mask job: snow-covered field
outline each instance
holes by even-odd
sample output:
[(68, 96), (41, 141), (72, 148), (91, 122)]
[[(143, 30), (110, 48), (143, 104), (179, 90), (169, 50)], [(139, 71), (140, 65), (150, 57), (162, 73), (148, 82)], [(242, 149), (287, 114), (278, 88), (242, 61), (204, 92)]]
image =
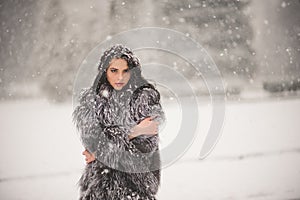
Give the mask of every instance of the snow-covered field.
[[(203, 103), (199, 105), (199, 136), (185, 155), (173, 165), (164, 168), (162, 172), (162, 184), (159, 194), (159, 199), (177, 200), (182, 199), (196, 200), (203, 199), (213, 199), (217, 200), (228, 199), (300, 199), (300, 99), (294, 99), (277, 101), (271, 100), (267, 101), (242, 103), (226, 102), (226, 117), (221, 138), (212, 153), (204, 160), (197, 159), (210, 122), (211, 112), (210, 105)], [(71, 120), (72, 104), (52, 105), (43, 100), (25, 100), (0, 103), (0, 154), (1, 158), (0, 173), (0, 199), (7, 200), (72, 200), (77, 199), (78, 193), (76, 184), (84, 167), (84, 159), (81, 153), (83, 149)], [(180, 120), (178, 107), (174, 104), (165, 103), (164, 108), (167, 115), (168, 122), (162, 134), (162, 146), (167, 146), (171, 139), (175, 137)]]

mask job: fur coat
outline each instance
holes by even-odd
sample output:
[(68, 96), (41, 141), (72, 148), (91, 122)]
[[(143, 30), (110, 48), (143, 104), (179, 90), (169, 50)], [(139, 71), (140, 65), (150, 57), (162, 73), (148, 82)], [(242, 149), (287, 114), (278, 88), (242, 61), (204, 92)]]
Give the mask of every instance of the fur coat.
[(156, 199), (156, 195), (160, 182), (160, 162), (158, 140), (158, 135), (150, 136), (140, 136), (129, 140), (128, 135), (131, 129), (141, 121), (147, 117), (152, 117), (161, 124), (165, 118), (160, 102), (160, 94), (151, 84), (147, 84), (140, 87), (133, 91), (129, 89), (125, 91), (121, 91), (111, 90), (103, 84), (97, 94), (92, 87), (84, 90), (80, 95), (79, 104), (75, 109), (73, 113), (73, 119), (80, 134), (82, 143), (85, 148), (96, 155), (96, 160), (86, 165), (82, 175), (78, 183), (80, 190), (80, 200), (115, 200), (119, 199), (144, 200)]

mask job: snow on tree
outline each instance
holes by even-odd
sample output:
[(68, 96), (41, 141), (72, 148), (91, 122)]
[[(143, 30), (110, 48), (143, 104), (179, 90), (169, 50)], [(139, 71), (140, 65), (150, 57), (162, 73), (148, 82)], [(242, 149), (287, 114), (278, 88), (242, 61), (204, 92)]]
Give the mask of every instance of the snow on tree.
[(21, 95), (16, 93), (17, 85), (21, 85), (25, 83), (27, 79), (32, 79), (32, 69), (29, 62), (27, 58), (30, 54), (34, 42), (34, 38), (33, 34), (35, 30), (34, 25), (34, 20), (36, 16), (36, 6), (33, 1), (12, 0), (10, 1), (1, 1), (0, 4), (0, 51), (0, 58), (1, 62), (0, 71), (0, 99), (15, 98)]
[(107, 21), (105, 17), (107, 15), (106, 4), (102, 2), (98, 2), (94, 4), (88, 4), (81, 2), (67, 2), (59, 0), (51, 0), (51, 2), (38, 4), (41, 10), (39, 18), (37, 37), (39, 40), (34, 50), (30, 59), (35, 62), (33, 64), (41, 73), (40, 83), (42, 92), (47, 95), (48, 99), (54, 102), (59, 102), (67, 100), (71, 100), (74, 78), (81, 63), (91, 49), (104, 39), (108, 32), (103, 28)]
[(250, 23), (250, 17), (247, 13), (247, 10), (250, 0), (233, 0), (198, 0), (178, 1), (180, 0), (169, 1), (165, 0), (166, 4), (163, 10), (164, 16), (162, 20), (165, 24), (176, 29), (189, 34), (193, 38), (206, 48), (225, 77), (238, 77), (241, 79), (251, 80), (256, 69), (255, 61), (253, 57), (254, 51), (251, 45), (253, 37), (253, 30)]
[(110, 21), (112, 25), (108, 28), (110, 28), (112, 34), (114, 34), (127, 30), (134, 28), (146, 26), (153, 26), (153, 20), (155, 16), (153, 14), (153, 10), (155, 9), (155, 5), (157, 2), (145, 0), (129, 0), (123, 1), (115, 0), (111, 0), (110, 9)]
[(257, 12), (256, 20), (255, 23), (258, 34), (256, 47), (259, 59), (259, 70), (261, 73), (263, 85), (264, 89), (271, 92), (294, 91), (300, 89), (300, 45), (300, 27), (299, 23), (300, 17), (299, 11), (300, 7), (300, 2), (292, 0), (278, 0), (276, 1), (270, 0), (255, 2), (254, 9), (259, 8), (260, 12)]

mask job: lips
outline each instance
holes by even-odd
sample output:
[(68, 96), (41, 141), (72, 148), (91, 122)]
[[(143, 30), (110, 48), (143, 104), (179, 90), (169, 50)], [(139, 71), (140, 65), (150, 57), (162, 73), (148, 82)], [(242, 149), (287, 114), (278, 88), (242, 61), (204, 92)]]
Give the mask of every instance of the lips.
[(115, 83), (116, 86), (120, 87), (124, 85), (124, 83)]

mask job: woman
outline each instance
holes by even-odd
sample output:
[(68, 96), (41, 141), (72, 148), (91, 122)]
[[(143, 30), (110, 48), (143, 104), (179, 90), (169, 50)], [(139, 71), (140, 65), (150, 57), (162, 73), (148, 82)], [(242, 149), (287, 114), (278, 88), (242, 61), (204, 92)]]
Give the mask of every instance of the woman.
[(145, 200), (156, 199), (155, 195), (157, 193), (160, 181), (160, 163), (158, 147), (158, 127), (164, 120), (164, 115), (160, 103), (160, 95), (158, 91), (141, 76), (141, 67), (138, 59), (131, 50), (121, 45), (116, 45), (105, 51), (102, 56), (98, 68), (99, 72), (92, 87), (84, 90), (80, 95), (79, 104), (73, 112), (73, 118), (77, 128), (80, 132), (82, 143), (86, 149), (83, 153), (87, 164), (83, 173), (79, 181), (80, 193), (80, 200), (93, 200), (138, 199)]

